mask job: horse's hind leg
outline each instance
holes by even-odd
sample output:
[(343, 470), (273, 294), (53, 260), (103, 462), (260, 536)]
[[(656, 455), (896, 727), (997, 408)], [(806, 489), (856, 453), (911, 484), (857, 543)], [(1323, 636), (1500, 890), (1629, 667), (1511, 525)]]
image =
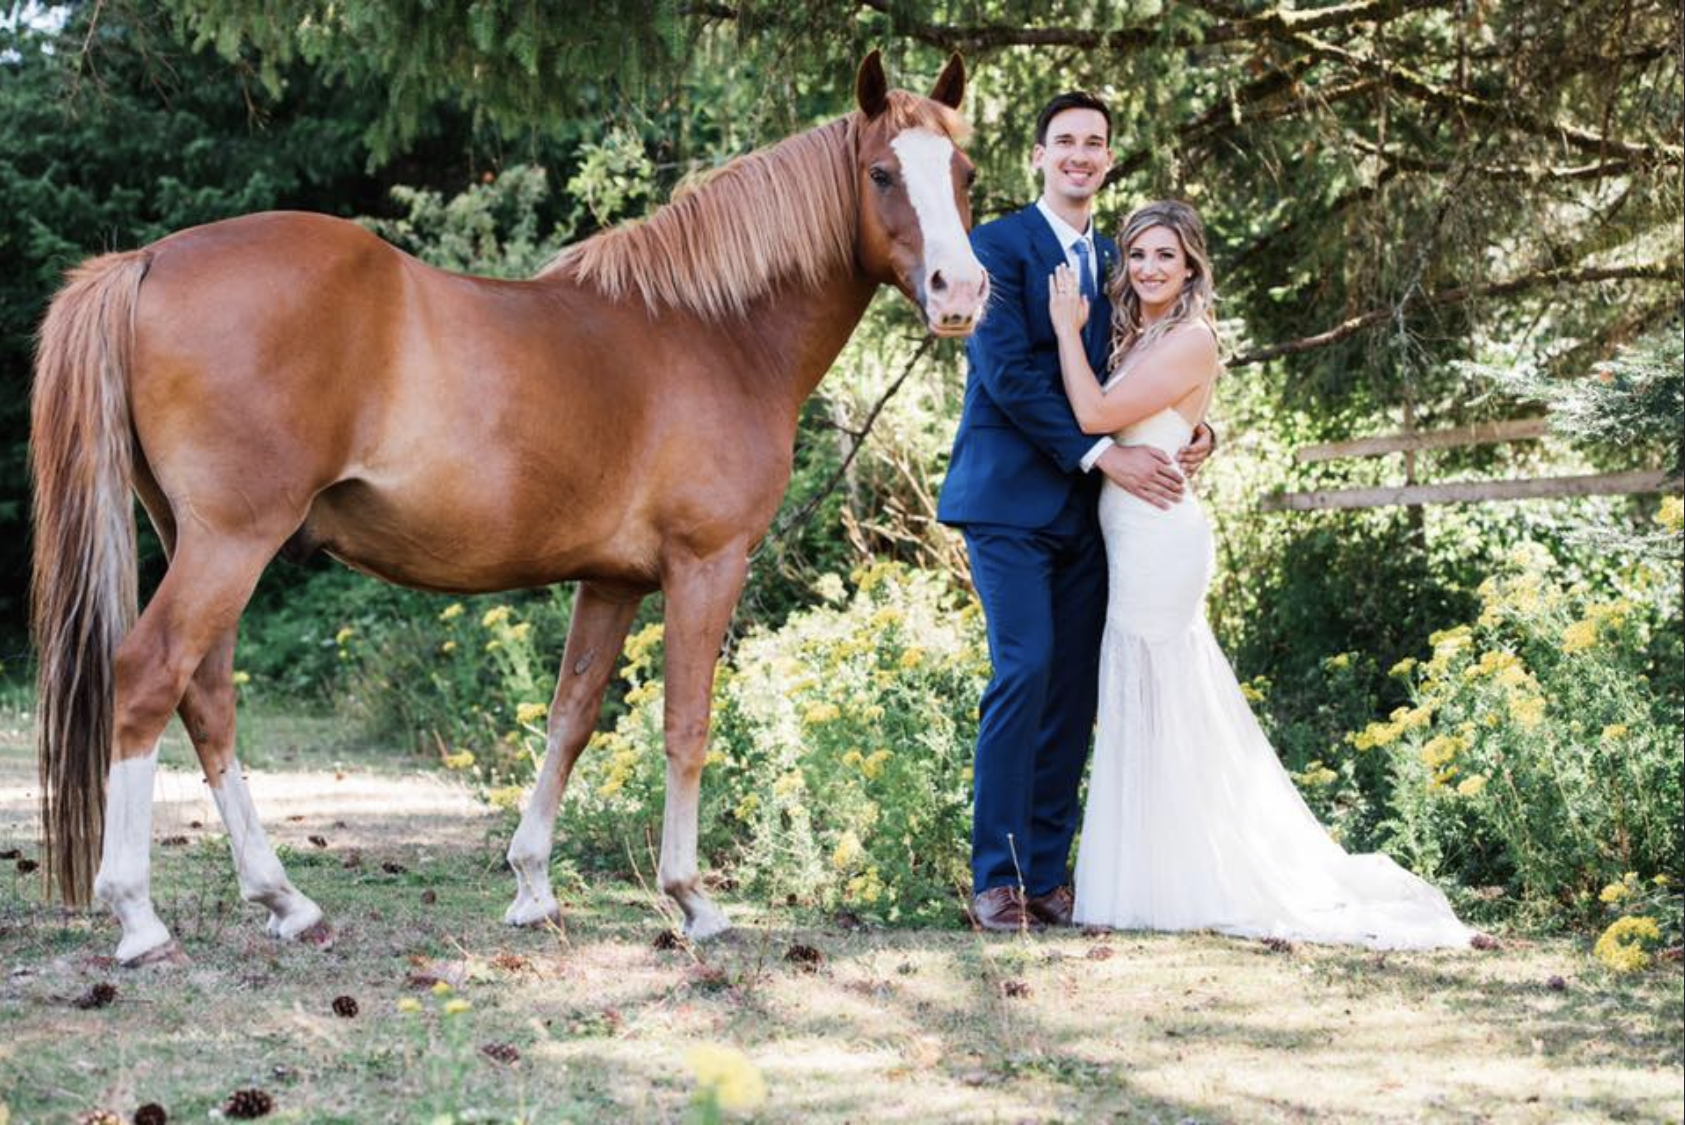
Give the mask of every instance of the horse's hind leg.
[(688, 559), (668, 567), (664, 584), (666, 593), (665, 740), (667, 764), (663, 832), (658, 874), (663, 889), (678, 902), (684, 914), (686, 934), (695, 940), (710, 938), (730, 928), (730, 922), (701, 890), (697, 859), (700, 780), (706, 754), (713, 681), (723, 639), (747, 572), (747, 551), (741, 543), (703, 559)]
[(95, 895), (114, 911), (124, 931), (116, 956), (127, 965), (167, 956), (172, 948), (171, 936), (154, 911), (150, 891), (151, 806), (159, 737), (204, 657), (224, 634), (230, 634), (275, 544), (267, 542), (201, 541), (180, 546), (160, 587), (116, 653), (114, 733), (100, 866), (94, 882)]
[(546, 755), (507, 856), (517, 879), (517, 896), (504, 915), (506, 924), (529, 925), (559, 916), (559, 910), (549, 881), (549, 864), (555, 819), (569, 775), (596, 723), (602, 699), (641, 598), (615, 598), (586, 582), (578, 585), (567, 643), (548, 719)]
[(179, 710), (227, 830), (242, 898), (269, 909), (268, 933), (277, 938), (300, 938), (321, 946), (329, 943), (332, 933), (322, 922), (322, 909), (291, 885), (280, 862), (266, 838), (235, 756), (235, 697), (233, 667), (236, 633), (232, 628), (215, 641), (186, 687)]

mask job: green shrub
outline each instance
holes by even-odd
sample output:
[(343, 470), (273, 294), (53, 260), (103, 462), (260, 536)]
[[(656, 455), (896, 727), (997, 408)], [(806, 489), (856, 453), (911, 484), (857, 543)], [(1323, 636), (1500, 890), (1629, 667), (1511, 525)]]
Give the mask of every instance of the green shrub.
[(1629, 872), (1678, 880), (1685, 865), (1681, 850), (1685, 716), (1680, 688), (1681, 648), (1678, 578), (1642, 563), (1629, 569), (1616, 589), (1601, 592), (1584, 583), (1564, 584), (1549, 553), (1537, 547), (1514, 550), (1506, 567), (1480, 586), (1481, 610), (1476, 621), (1434, 633), (1425, 660), (1405, 659), (1393, 671), (1409, 689), (1409, 702), (1347, 737), (1357, 758), (1383, 756), (1390, 766), (1390, 790), (1373, 797), (1391, 810), (1381, 829), (1392, 851), (1416, 869), (1475, 888), (1501, 888), (1504, 898), (1544, 921), (1587, 923), (1597, 915), (1597, 889)]
[[(821, 607), (792, 614), (781, 628), (751, 631), (720, 670), (714, 694), (712, 738), (703, 780), (702, 854), (755, 893), (771, 900), (850, 909), (892, 923), (957, 918), (951, 904), (956, 888), (968, 886), (971, 757), (976, 728), (976, 705), (989, 672), (980, 609), (939, 576), (883, 562), (856, 573), (852, 597), (834, 574), (820, 580)], [(596, 735), (578, 765), (563, 811), (563, 839), (580, 864), (631, 854), (641, 863), (659, 834), (664, 783), (661, 681), (655, 677), (662, 633), (652, 625), (627, 642), (627, 709), (611, 729)]]

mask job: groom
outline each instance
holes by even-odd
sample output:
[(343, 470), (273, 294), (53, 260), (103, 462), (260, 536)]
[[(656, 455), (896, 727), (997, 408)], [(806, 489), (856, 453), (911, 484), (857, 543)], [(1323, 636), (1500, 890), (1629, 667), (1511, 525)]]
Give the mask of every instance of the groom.
[(1071, 924), (1073, 903), (1067, 863), (1079, 815), (1078, 792), (1096, 710), (1099, 650), (1106, 609), (1106, 560), (1095, 508), (1102, 476), (1161, 508), (1181, 498), (1184, 474), (1193, 472), (1212, 449), (1209, 427), (1178, 455), (1180, 467), (1151, 446), (1125, 447), (1081, 433), (1062, 389), (1056, 341), (1048, 312), (1048, 278), (1061, 263), (1072, 267), (1092, 305), (1084, 337), (1093, 371), (1106, 372), (1111, 309), (1102, 288), (1119, 255), (1113, 242), (1092, 229), (1093, 201), (1111, 164), (1109, 110), (1086, 92), (1056, 96), (1038, 115), (1031, 165), (1040, 173), (1043, 194), (1035, 204), (972, 231), (973, 250), (988, 271), (992, 293), (987, 314), (967, 345), (970, 367), (964, 405), (938, 510), (940, 521), (961, 528), (985, 617), (994, 675), (981, 700), (974, 773), (973, 920), (982, 930), (1019, 931)]

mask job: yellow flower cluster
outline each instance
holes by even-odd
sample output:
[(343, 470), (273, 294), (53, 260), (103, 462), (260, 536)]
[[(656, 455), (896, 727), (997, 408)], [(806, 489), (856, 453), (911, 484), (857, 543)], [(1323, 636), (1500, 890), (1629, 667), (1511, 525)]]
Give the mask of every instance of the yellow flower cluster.
[(924, 649), (915, 646), (907, 649), (902, 655), (899, 661), (899, 666), (904, 670), (911, 670), (918, 667), (923, 661), (925, 656)]
[(1618, 919), (1608, 927), (1594, 945), (1594, 955), (1615, 972), (1624, 973), (1642, 970), (1650, 964), (1650, 957), (1643, 947), (1645, 942), (1660, 942), (1660, 928), (1653, 918), (1642, 916), (1629, 916)]
[(623, 649), (627, 664), (620, 673), (621, 677), (629, 681), (634, 680), (651, 665), (655, 650), (661, 643), (664, 637), (664, 625), (660, 622), (655, 622), (629, 637)]
[(449, 770), (462, 770), (471, 767), (476, 761), (473, 751), (464, 750), (459, 752), (448, 754), (443, 757), (443, 763)]
[(1637, 893), (1638, 887), (1638, 878), (1635, 872), (1626, 872), (1620, 880), (1607, 885), (1599, 892), (1599, 898), (1602, 903), (1613, 905), (1621, 902)]
[(337, 646), (343, 647), (356, 635), (356, 631), (354, 627), (347, 625), (340, 628), (335, 635), (335, 642)]
[(849, 901), (859, 901), (869, 904), (876, 903), (883, 894), (884, 889), (877, 866), (870, 866), (865, 872), (850, 879), (846, 885), (844, 898)]
[(441, 622), (449, 622), (463, 615), (465, 608), (461, 603), (453, 603), (445, 607), (439, 614), (437, 619)]
[(1294, 781), (1302, 788), (1316, 788), (1331, 785), (1338, 780), (1338, 774), (1318, 760), (1312, 760), (1303, 772), (1290, 774)]
[(1665, 496), (1654, 518), (1655, 522), (1660, 525), (1668, 532), (1676, 535), (1685, 529), (1685, 500), (1678, 496)]
[(495, 787), (486, 793), (486, 801), (492, 808), (513, 811), (519, 811), (522, 789), (518, 786)]
[(522, 702), (516, 708), (516, 722), (522, 725), (535, 724), (542, 722), (546, 717), (548, 710), (546, 704), (535, 702)]
[(1602, 729), (1600, 737), (1602, 742), (1615, 742), (1629, 735), (1629, 725), (1622, 723), (1608, 724)]
[(835, 721), (841, 717), (841, 709), (833, 703), (827, 703), (812, 704), (804, 713), (802, 717), (803, 724), (809, 726), (816, 726)]
[(715, 1044), (697, 1044), (684, 1054), (684, 1063), (696, 1078), (700, 1094), (713, 1099), (719, 1108), (728, 1112), (748, 1112), (762, 1105), (766, 1098), (766, 1086), (760, 1071), (743, 1052), (731, 1047)]
[(1595, 647), (1598, 641), (1598, 627), (1596, 622), (1591, 620), (1578, 620), (1569, 625), (1563, 632), (1561, 640), (1561, 652), (1570, 655)]
[(1457, 785), (1457, 792), (1463, 796), (1474, 796), (1483, 791), (1489, 781), (1484, 774), (1474, 774), (1466, 778)]
[(864, 854), (864, 848), (854, 831), (845, 831), (839, 838), (831, 857), (831, 865), (839, 872), (847, 871), (855, 866)]
[(513, 613), (508, 605), (499, 605), (488, 610), (482, 615), (481, 622), (482, 627), (489, 630), (508, 621)]

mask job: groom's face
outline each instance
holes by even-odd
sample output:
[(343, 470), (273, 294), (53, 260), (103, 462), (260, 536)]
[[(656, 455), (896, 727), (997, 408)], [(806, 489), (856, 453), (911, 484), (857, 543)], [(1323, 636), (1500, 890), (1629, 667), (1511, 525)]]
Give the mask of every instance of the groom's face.
[(1049, 122), (1044, 142), (1034, 146), (1031, 165), (1042, 174), (1044, 193), (1071, 202), (1084, 204), (1097, 193), (1112, 162), (1106, 118), (1098, 110), (1078, 107), (1062, 111)]

